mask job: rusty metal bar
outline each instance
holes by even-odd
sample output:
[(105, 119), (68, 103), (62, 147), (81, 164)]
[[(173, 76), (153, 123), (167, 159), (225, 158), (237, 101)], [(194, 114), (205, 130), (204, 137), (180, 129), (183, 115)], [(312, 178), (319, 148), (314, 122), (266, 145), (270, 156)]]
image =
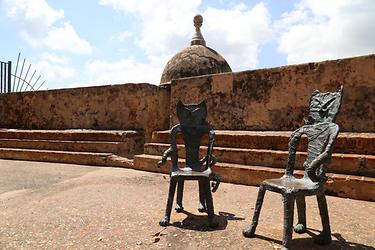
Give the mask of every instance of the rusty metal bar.
[(1, 85), (0, 89), (1, 91), (0, 92), (3, 93), (3, 76), (2, 78), (3, 74), (3, 62), (0, 62), (0, 69), (1, 67), (0, 72), (0, 87)]
[[(7, 67), (7, 63), (3, 63), (3, 76), (2, 74), (3, 80), (3, 84), (4, 88), (6, 85), (6, 81), (7, 77), (6, 78), (7, 73), (6, 75)], [(3, 92), (6, 93), (6, 91)]]
[(27, 84), (27, 87), (26, 85), (25, 91), (26, 91), (28, 86), (30, 86), (30, 90), (33, 90), (31, 84), (30, 84), (36, 72), (36, 70), (34, 70), (34, 72), (28, 82), (26, 80)]
[(17, 83), (16, 92), (18, 92), (18, 89), (21, 78), (22, 80), (22, 75), (25, 63), (25, 58), (24, 58), (21, 69), (20, 75)]
[(22, 92), (22, 90), (23, 86), (26, 81), (27, 76), (29, 72), (31, 65), (30, 63), (25, 76), (23, 80), (22, 78), (22, 84), (20, 88), (20, 92)]
[(14, 77), (13, 92), (15, 87), (16, 78), (18, 67), (20, 55), (20, 52), (18, 55), (16, 67)]
[(34, 83), (31, 88), (32, 88), (33, 91), (36, 84), (39, 80), (41, 78), (41, 74)]
[(44, 80), (37, 89), (38, 91), (40, 89), (45, 82), (45, 80)]
[(12, 62), (10, 61), (8, 61), (8, 92), (11, 92), (11, 78)]

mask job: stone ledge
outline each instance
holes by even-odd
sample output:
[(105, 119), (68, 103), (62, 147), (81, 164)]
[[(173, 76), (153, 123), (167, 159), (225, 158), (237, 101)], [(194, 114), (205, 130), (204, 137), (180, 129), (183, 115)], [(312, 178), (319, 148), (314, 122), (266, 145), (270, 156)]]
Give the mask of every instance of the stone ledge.
[[(327, 194), (342, 197), (362, 200), (375, 201), (375, 178), (366, 177), (360, 177), (351, 175), (333, 174), (327, 174), (331, 180), (326, 184)], [(258, 185), (265, 179), (274, 178), (278, 178), (282, 176), (285, 170), (261, 166), (251, 166), (238, 164), (224, 163), (217, 163), (214, 167), (215, 172), (221, 175), (223, 182), (227, 182), (246, 185)], [(147, 155), (143, 154), (134, 156), (134, 168), (140, 170), (163, 173), (170, 173), (170, 159), (165, 165), (160, 168), (157, 167), (157, 163), (161, 158), (161, 156)], [(296, 170), (294, 175), (301, 177), (304, 172)]]
[[(226, 130), (215, 130), (216, 137), (215, 146), (223, 147), (242, 148), (268, 149), (279, 150), (287, 150), (288, 142), (292, 131), (248, 131)], [(375, 154), (375, 133), (358, 133), (340, 132), (335, 145), (334, 152), (346, 153), (369, 154)], [(162, 143), (169, 143), (169, 130), (157, 131), (153, 132), (151, 142)], [(299, 151), (306, 151), (307, 138), (303, 136), (299, 147)], [(179, 135), (177, 139), (179, 144), (183, 144), (181, 135)], [(206, 143), (207, 138), (202, 138), (202, 144)]]

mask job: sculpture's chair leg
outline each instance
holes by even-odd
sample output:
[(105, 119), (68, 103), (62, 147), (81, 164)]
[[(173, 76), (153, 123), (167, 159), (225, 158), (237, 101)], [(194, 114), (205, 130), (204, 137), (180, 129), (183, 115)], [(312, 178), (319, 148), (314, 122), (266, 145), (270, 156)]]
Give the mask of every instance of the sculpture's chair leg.
[(203, 213), (207, 211), (206, 205), (205, 188), (204, 182), (201, 180), (199, 180), (199, 202), (198, 211)]
[(321, 233), (314, 238), (315, 243), (322, 245), (329, 244), (331, 241), (331, 232), (329, 219), (328, 210), (326, 199), (324, 192), (317, 194), (317, 200), (321, 218), (322, 226), (323, 228)]
[(298, 215), (298, 221), (296, 225), (294, 227), (294, 231), (297, 233), (301, 234), (306, 232), (306, 208), (305, 197), (303, 196), (298, 196), (297, 195), (296, 200)]
[(164, 218), (158, 223), (162, 226), (167, 226), (169, 225), (170, 217), (171, 212), (173, 203), (174, 195), (176, 187), (177, 181), (175, 178), (171, 177), (169, 191), (167, 203), (165, 215)]
[(204, 181), (202, 181), (202, 183), (204, 186), (204, 192), (206, 200), (207, 210), (209, 226), (212, 228), (214, 228), (218, 226), (218, 222), (215, 219), (214, 208), (213, 203), (212, 192), (211, 194), (210, 183), (208, 179)]
[(261, 209), (263, 202), (264, 197), (266, 190), (264, 186), (264, 185), (261, 184), (259, 188), (258, 195), (254, 211), (253, 219), (252, 220), (252, 224), (242, 232), (245, 237), (253, 237), (255, 233), (257, 225), (258, 225), (258, 221)]
[(285, 250), (290, 249), (290, 245), (292, 240), (293, 227), (294, 207), (294, 196), (288, 193), (283, 193), (284, 215), (283, 236), (282, 246), (283, 244), (282, 250)]
[(177, 196), (176, 209), (175, 207), (176, 212), (181, 212), (183, 211), (183, 207), (182, 203), (183, 197), (184, 184), (184, 180), (179, 180), (177, 184)]

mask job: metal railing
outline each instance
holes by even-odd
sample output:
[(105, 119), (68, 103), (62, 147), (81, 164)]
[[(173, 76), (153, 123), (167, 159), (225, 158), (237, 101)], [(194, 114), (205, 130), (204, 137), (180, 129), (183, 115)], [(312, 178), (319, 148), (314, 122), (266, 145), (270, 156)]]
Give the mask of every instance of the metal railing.
[[(14, 73), (12, 73), (12, 62), (10, 61), (6, 62), (0, 61), (1, 65), (0, 76), (1, 79), (0, 84), (0, 93), (20, 92), (29, 91), (33, 91), (38, 90), (44, 85), (45, 81), (38, 85), (39, 80), (41, 79), (41, 75), (38, 76), (40, 77), (34, 78), (36, 71), (35, 69), (32, 75), (28, 78), (31, 67), (31, 64), (28, 65), (27, 70), (25, 70), (25, 65), (26, 59), (24, 58), (19, 72), (18, 73), (19, 66), (20, 54), (19, 52), (16, 65)], [(19, 73), (19, 75), (16, 74)], [(13, 77), (13, 82), (12, 80)]]
[(12, 76), (11, 72), (12, 66), (12, 62), (10, 61), (6, 62), (0, 61), (0, 92), (3, 93), (11, 92), (11, 76)]

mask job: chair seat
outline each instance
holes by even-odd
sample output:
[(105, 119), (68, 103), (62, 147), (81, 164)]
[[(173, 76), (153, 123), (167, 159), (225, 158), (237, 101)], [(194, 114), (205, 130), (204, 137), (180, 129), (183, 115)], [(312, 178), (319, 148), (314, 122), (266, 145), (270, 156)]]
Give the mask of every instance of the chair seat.
[(308, 178), (283, 177), (285, 178), (271, 179), (267, 179), (263, 181), (261, 185), (267, 186), (266, 187), (266, 188), (272, 191), (285, 193), (286, 192), (291, 193), (304, 192), (308, 194), (309, 193), (313, 194), (319, 191), (323, 187), (322, 183), (317, 182), (313, 182)]
[(209, 169), (202, 171), (194, 171), (190, 168), (186, 167), (184, 168), (180, 168), (176, 171), (172, 171), (171, 173), (171, 177), (186, 177), (186, 178), (190, 177), (195, 178), (193, 177), (200, 178), (208, 178), (211, 174), (212, 173), (211, 169)]

